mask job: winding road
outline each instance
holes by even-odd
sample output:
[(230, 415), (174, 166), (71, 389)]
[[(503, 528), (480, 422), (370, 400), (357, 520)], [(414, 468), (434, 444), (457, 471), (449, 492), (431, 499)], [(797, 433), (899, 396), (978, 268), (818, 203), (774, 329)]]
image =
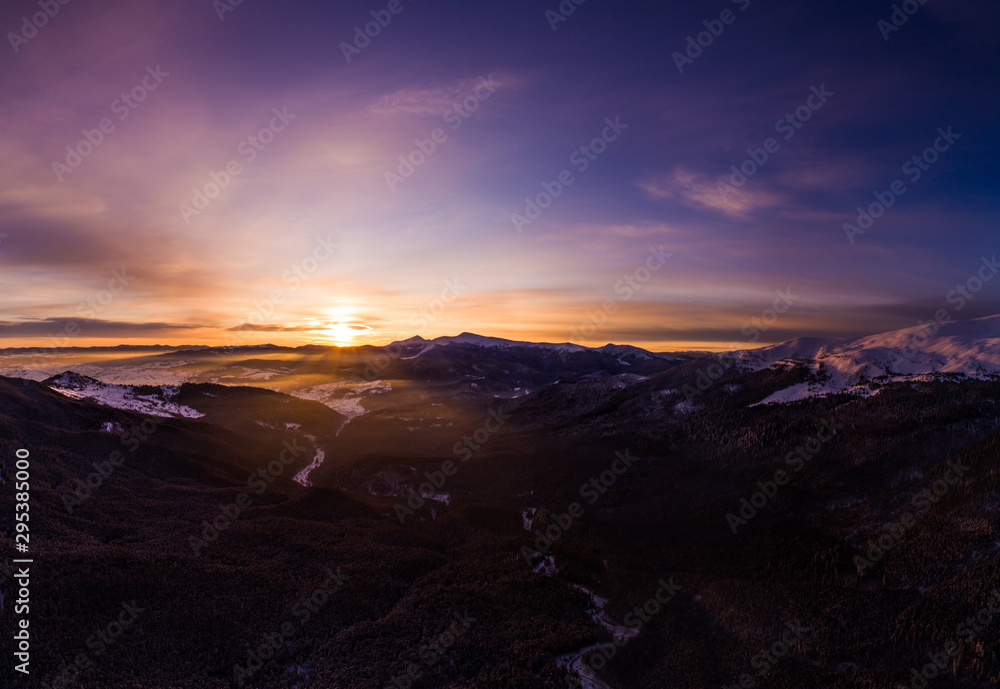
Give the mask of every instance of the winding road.
[(608, 643), (591, 645), (572, 653), (556, 657), (557, 666), (564, 666), (579, 677), (581, 681), (581, 686), (585, 689), (614, 689), (595, 675), (594, 671), (585, 660), (587, 654), (594, 650), (611, 649), (623, 645), (639, 634), (639, 629), (618, 625), (608, 616), (604, 608), (608, 600), (600, 597), (585, 587), (573, 584), (573, 587), (588, 594), (591, 598), (593, 605), (588, 611), (592, 619), (609, 631), (617, 643)]

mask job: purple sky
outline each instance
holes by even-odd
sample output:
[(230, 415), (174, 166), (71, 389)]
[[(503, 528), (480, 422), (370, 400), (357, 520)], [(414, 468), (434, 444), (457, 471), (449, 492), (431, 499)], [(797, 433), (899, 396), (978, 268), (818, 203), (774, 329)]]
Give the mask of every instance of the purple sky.
[[(53, 346), (134, 343), (378, 343), (466, 331), (519, 339), (634, 344), (652, 349), (726, 349), (806, 335), (857, 335), (911, 326), (945, 308), (952, 319), (999, 313), (996, 273), (983, 265), (998, 252), (998, 96), (1000, 8), (984, 0), (932, 1), (894, 18), (892, 3), (738, 1), (619, 4), (588, 0), (563, 18), (558, 2), (321, 2), (70, 1), (48, 18), (37, 1), (12, 0), (0, 8), (0, 176), (0, 346)], [(874, 205), (871, 225), (856, 210)]]

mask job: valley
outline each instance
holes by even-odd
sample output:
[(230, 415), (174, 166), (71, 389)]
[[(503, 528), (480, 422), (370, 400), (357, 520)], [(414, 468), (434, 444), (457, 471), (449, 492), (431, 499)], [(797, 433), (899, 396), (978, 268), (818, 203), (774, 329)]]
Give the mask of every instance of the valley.
[[(722, 357), (692, 358), (625, 348), (592, 349), (502, 341), (468, 335), (431, 342), (417, 339), (382, 348), (185, 349), (83, 363), (59, 372), (0, 357), (5, 372), (29, 375), (0, 378), (0, 423), (4, 449), (28, 445), (37, 461), (38, 597), (53, 603), (38, 612), (38, 634), (52, 650), (38, 668), (45, 683), (73, 675), (65, 687), (132, 687), (137, 680), (187, 687), (237, 687), (232, 668), (247, 665), (247, 648), (289, 617), (291, 607), (338, 570), (346, 583), (248, 681), (253, 687), (382, 687), (419, 664), (413, 687), (595, 687), (599, 689), (729, 686), (793, 619), (812, 630), (754, 680), (762, 687), (881, 687), (903, 682), (978, 604), (978, 592), (1000, 586), (1000, 377), (996, 375), (997, 320), (984, 319), (941, 330), (908, 370), (890, 364), (907, 333), (890, 333), (860, 342), (797, 341)], [(148, 610), (95, 668), (66, 672), (74, 653), (123, 599)], [(940, 686), (986, 686), (1000, 674), (996, 630), (961, 645)], [(429, 664), (416, 650), (446, 631), (457, 614), (477, 619)], [(663, 582), (677, 582), (668, 602), (635, 616)], [(719, 360), (733, 363), (693, 397), (687, 394)], [(12, 514), (10, 493), (3, 492), (0, 513)]]

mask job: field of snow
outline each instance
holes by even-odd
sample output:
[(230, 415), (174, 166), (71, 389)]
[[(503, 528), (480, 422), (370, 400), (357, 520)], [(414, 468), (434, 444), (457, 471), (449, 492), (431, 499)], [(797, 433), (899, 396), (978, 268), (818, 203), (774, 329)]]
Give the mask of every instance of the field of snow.
[(761, 404), (793, 402), (815, 396), (845, 391), (864, 396), (874, 393), (865, 383), (877, 379), (879, 383), (921, 380), (932, 374), (953, 374), (975, 378), (983, 378), (1000, 375), (1000, 315), (968, 321), (950, 321), (939, 325), (920, 326), (848, 340), (840, 339), (801, 338), (769, 347), (733, 353), (742, 369), (749, 371), (761, 370), (774, 366), (809, 365), (812, 382), (798, 384), (769, 396)]
[(361, 402), (361, 396), (368, 394), (381, 394), (392, 390), (391, 384), (382, 381), (361, 384), (343, 383), (329, 383), (296, 390), (288, 392), (293, 396), (313, 401), (318, 401), (350, 419), (368, 413)]
[(67, 373), (57, 377), (50, 382), (49, 388), (67, 397), (90, 400), (114, 408), (134, 411), (155, 416), (170, 417), (201, 418), (203, 414), (189, 407), (178, 404), (172, 400), (178, 395), (178, 387), (161, 387), (159, 394), (138, 394), (133, 386), (110, 384), (82, 376)]

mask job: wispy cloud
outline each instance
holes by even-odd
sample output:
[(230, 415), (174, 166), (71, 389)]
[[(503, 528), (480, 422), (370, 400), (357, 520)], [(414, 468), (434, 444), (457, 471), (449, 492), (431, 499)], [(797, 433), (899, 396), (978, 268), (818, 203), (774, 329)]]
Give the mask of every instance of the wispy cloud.
[(178, 333), (203, 329), (203, 325), (145, 322), (145, 323), (65, 318), (40, 318), (17, 321), (0, 321), (0, 337), (39, 337), (50, 336), (63, 337), (77, 332), (86, 337), (111, 338), (134, 335), (149, 335)]
[(672, 172), (639, 182), (638, 186), (651, 198), (657, 200), (676, 200), (690, 206), (716, 211), (730, 217), (744, 219), (748, 218), (758, 209), (777, 206), (782, 203), (784, 197), (780, 194), (747, 187), (734, 187), (727, 176), (711, 177), (679, 167)]
[(498, 88), (506, 90), (514, 89), (522, 82), (510, 73), (496, 74), (492, 73), (466, 78), (446, 84), (427, 88), (404, 88), (382, 96), (377, 102), (370, 107), (370, 111), (382, 115), (402, 114), (413, 115), (429, 115), (440, 116), (449, 109), (461, 104), (467, 98), (473, 95), (484, 79), (489, 81)]

